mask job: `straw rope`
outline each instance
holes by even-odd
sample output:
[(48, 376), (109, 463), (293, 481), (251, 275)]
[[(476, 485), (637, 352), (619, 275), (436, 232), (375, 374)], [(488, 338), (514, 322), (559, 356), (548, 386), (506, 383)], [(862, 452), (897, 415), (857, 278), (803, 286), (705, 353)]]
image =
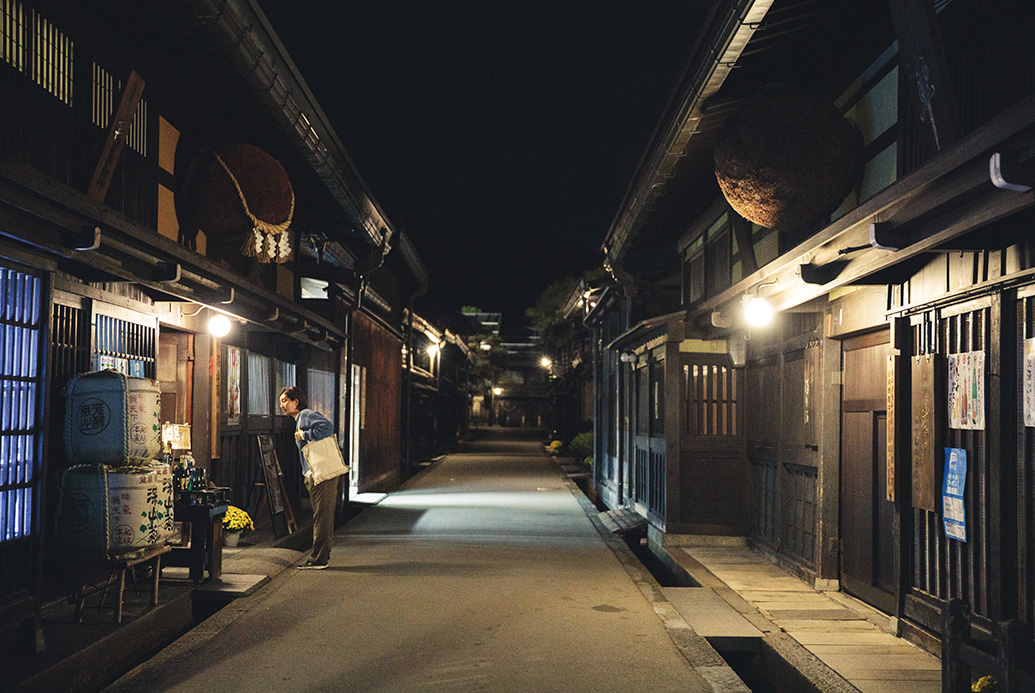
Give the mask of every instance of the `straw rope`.
[(274, 224), (261, 220), (252, 213), (237, 178), (218, 154), (213, 152), (216, 159), (234, 185), (245, 213), (253, 225), (253, 235), (245, 241), (240, 251), (247, 256), (256, 257), (261, 262), (283, 262), (287, 260), (291, 250), (287, 235), (283, 235), (289, 228), (292, 222), (295, 205), (295, 197), (292, 188), (290, 207), (286, 219), (278, 224)]

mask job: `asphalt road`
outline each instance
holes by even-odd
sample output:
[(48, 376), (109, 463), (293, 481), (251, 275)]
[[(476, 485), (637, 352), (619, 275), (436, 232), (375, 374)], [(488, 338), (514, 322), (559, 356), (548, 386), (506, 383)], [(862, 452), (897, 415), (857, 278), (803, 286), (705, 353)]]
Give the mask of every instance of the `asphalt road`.
[(116, 683), (117, 690), (222, 691), (682, 691), (711, 690), (673, 643), (661, 619), (594, 526), (569, 485), (536, 441), (488, 440), (447, 458), (338, 530), (329, 569), (321, 571), (288, 570), (254, 596), (235, 602), (236, 610), (197, 627), (184, 641)]

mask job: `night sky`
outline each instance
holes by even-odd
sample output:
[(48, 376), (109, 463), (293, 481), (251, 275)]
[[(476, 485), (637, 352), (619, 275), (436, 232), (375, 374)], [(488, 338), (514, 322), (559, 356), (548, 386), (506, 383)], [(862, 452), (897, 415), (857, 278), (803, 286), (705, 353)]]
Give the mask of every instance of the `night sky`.
[(394, 226), (407, 233), (430, 271), (429, 295), (418, 302), (417, 309), (430, 315), (468, 305), (504, 313), (504, 334), (522, 332), (525, 311), (552, 280), (578, 275), (602, 263), (601, 244), (692, 47), (699, 2), (656, 1), (630, 2), (569, 0), (532, 2), (377, 0), (329, 3), (324, 0), (261, 0), (264, 11), (338, 133), (364, 181)]

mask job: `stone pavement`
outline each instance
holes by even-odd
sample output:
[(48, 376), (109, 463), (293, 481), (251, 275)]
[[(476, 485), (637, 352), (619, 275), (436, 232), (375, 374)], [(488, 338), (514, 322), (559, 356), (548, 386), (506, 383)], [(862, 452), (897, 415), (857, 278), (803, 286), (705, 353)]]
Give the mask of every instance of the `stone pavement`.
[[(830, 685), (831, 690), (859, 690), (865, 693), (935, 693), (941, 691), (941, 664), (939, 659), (909, 642), (889, 634), (889, 618), (846, 594), (838, 592), (819, 592), (745, 546), (698, 547), (666, 547), (667, 551), (696, 579), (711, 590), (742, 617), (744, 625), (758, 628), (764, 638), (772, 638), (777, 647), (786, 651), (798, 644), (845, 680)], [(691, 616), (687, 620), (705, 635), (709, 627)], [(788, 636), (792, 640), (780, 643), (776, 636)]]
[(284, 570), (254, 594), (238, 599), (115, 683), (109, 690), (221, 690), (472, 691), (580, 691), (648, 689), (652, 691), (748, 691), (746, 687), (704, 639), (695, 634), (624, 545), (602, 526), (583, 495), (558, 471), (535, 441), (491, 440), (446, 458), (339, 529), (329, 569), (321, 571)]

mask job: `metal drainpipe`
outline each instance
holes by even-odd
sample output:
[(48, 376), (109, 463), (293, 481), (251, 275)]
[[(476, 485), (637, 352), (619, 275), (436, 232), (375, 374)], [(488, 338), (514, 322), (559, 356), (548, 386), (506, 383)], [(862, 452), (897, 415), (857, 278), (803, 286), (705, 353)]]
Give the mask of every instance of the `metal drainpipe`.
[(408, 473), (412, 471), (412, 386), (413, 346), (413, 304), (416, 296), (412, 296), (408, 305), (408, 317), (406, 329), (406, 375), (403, 423), (406, 432), (404, 440), (405, 454), (404, 458), (406, 469)]

